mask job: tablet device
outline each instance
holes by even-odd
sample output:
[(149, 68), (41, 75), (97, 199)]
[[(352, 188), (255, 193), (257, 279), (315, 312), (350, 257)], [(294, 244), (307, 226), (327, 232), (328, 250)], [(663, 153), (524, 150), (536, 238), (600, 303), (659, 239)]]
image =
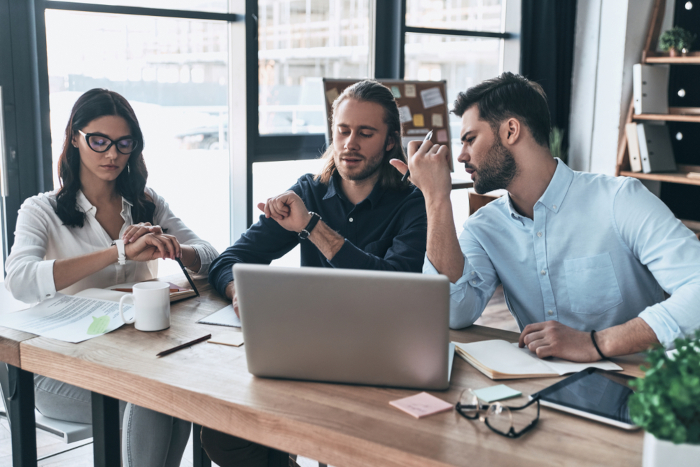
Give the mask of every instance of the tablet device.
[(577, 415), (628, 430), (635, 430), (639, 428), (631, 420), (627, 403), (629, 397), (634, 392), (629, 388), (628, 383), (635, 378), (623, 375), (609, 373), (593, 368), (589, 368), (573, 375), (537, 393), (530, 395), (531, 399), (539, 395), (541, 405)]

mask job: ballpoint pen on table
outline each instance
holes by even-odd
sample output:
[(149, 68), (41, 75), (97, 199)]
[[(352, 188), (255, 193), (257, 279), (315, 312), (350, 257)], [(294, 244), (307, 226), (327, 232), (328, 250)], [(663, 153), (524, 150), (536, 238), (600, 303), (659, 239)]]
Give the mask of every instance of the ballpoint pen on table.
[[(427, 134), (423, 141), (423, 142), (427, 141), (431, 139), (433, 134), (433, 130), (430, 130)], [(405, 174), (403, 176), (401, 181), (404, 182), (410, 176), (410, 172), (408, 169)]]
[(213, 335), (209, 334), (204, 336), (166, 350), (161, 352), (155, 356), (159, 358), (170, 354), (182, 349), (187, 348), (195, 344), (202, 342), (211, 338)]

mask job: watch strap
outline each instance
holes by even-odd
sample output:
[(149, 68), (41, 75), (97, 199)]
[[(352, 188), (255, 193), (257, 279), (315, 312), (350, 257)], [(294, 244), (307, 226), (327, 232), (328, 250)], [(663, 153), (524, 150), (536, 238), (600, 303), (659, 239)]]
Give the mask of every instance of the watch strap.
[(309, 212), (311, 219), (305, 228), (298, 234), (300, 239), (307, 239), (317, 224), (322, 218), (318, 213), (313, 212)]
[(118, 257), (118, 264), (123, 265), (125, 265), (126, 262), (125, 247), (123, 240), (119, 239), (113, 241), (112, 245), (114, 245), (117, 247)]

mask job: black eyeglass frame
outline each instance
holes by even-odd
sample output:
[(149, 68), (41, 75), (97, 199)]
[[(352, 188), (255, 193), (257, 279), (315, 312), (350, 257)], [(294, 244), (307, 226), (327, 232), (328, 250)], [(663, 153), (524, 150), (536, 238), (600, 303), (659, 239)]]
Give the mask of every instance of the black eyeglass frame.
[[(129, 155), (133, 154), (138, 148), (140, 143), (139, 143), (138, 139), (132, 136), (126, 136), (113, 140), (101, 133), (85, 133), (81, 130), (78, 130), (79, 133), (84, 136), (86, 143), (91, 150), (98, 153), (106, 153), (115, 144), (116, 149), (120, 154)], [(94, 149), (90, 143), (89, 138), (93, 136), (99, 136), (106, 139), (110, 141), (110, 143), (105, 150), (98, 150)], [(129, 152), (125, 152), (121, 151), (117, 143), (127, 139), (134, 140), (134, 147)]]
[[(512, 425), (507, 433), (505, 433), (491, 426), (488, 421), (488, 416), (485, 416), (483, 420), (487, 427), (496, 433), (505, 437), (513, 439), (517, 438), (528, 432), (537, 425), (540, 417), (540, 396), (536, 395), (527, 403), (523, 406), (517, 407), (503, 406), (512, 411), (516, 411), (526, 409), (534, 403), (537, 403), (537, 415), (535, 419), (523, 429), (518, 432), (515, 431)], [(480, 405), (475, 412), (474, 416), (467, 415), (462, 410), (463, 408), (475, 408), (472, 406), (462, 406), (460, 402), (457, 402), (456, 407), (457, 412), (462, 416), (470, 420), (476, 420), (480, 418), (480, 411), (482, 410), (487, 411), (491, 405)]]

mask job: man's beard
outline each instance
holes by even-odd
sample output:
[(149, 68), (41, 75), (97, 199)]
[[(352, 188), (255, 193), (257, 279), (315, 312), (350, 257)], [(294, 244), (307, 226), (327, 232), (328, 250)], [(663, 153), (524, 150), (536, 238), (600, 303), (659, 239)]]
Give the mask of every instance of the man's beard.
[(340, 164), (336, 163), (336, 169), (342, 178), (346, 180), (361, 181), (368, 179), (377, 173), (381, 168), (382, 163), (384, 159), (383, 157), (373, 164), (372, 161), (358, 153), (343, 153), (338, 156), (338, 162), (342, 156), (353, 156), (362, 158), (367, 164), (361, 172), (357, 173), (349, 173), (343, 168), (341, 173)]
[[(517, 165), (512, 155), (503, 145), (498, 134), (494, 134), (495, 138), (494, 142), (477, 170), (477, 176), (474, 182), (474, 188), (477, 194), (481, 194), (500, 189), (506, 189), (518, 172)], [(464, 164), (468, 168), (473, 168), (475, 167)]]

